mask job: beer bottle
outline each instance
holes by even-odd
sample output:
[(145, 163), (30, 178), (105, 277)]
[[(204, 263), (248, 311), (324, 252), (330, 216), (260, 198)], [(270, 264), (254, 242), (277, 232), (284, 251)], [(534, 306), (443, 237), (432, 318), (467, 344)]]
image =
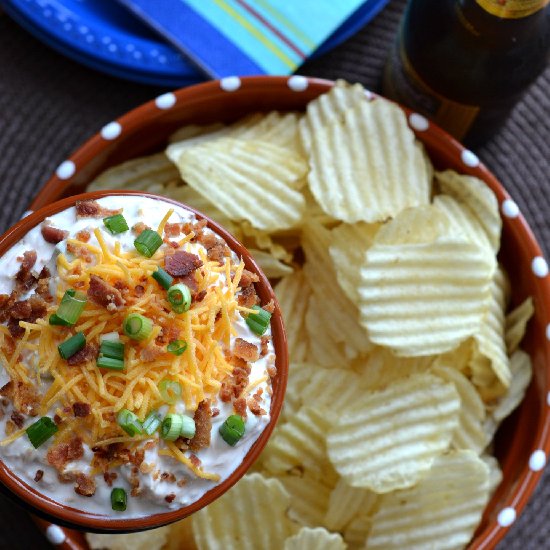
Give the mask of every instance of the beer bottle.
[(544, 68), (547, 62), (550, 39), (550, 0), (409, 0), (395, 44), (391, 51), (385, 68), (383, 80), (383, 94), (423, 114), (445, 129), (455, 137), (471, 146), (478, 145), (493, 135), (526, 88)]

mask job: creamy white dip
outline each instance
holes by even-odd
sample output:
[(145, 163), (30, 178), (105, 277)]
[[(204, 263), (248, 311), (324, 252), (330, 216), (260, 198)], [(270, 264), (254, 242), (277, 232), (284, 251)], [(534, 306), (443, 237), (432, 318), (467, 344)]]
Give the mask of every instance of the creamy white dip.
[[(269, 413), (258, 417), (248, 411), (245, 434), (235, 447), (230, 446), (220, 437), (219, 428), (226, 418), (234, 413), (232, 404), (223, 402), (215, 395), (211, 400), (211, 406), (219, 409), (220, 414), (212, 418), (211, 445), (195, 453), (200, 460), (202, 471), (219, 474), (220, 482), (205, 480), (197, 477), (183, 464), (170, 456), (160, 455), (158, 446), (146, 451), (144, 462), (153, 465), (152, 471), (172, 473), (178, 480), (186, 479), (184, 486), (155, 477), (151, 473), (138, 472), (141, 494), (136, 497), (130, 497), (131, 464), (111, 470), (119, 475), (112, 487), (123, 487), (128, 493), (127, 511), (117, 513), (111, 509), (110, 496), (112, 489), (104, 480), (101, 473), (95, 476), (96, 490), (94, 496), (86, 497), (75, 494), (73, 483), (60, 483), (56, 469), (48, 464), (46, 457), (51, 439), (36, 450), (25, 435), (0, 448), (0, 459), (23, 481), (56, 502), (87, 512), (121, 518), (141, 517), (189, 505), (232, 474), (270, 421), (270, 393), (269, 382), (262, 381), (253, 391), (263, 388), (261, 407)], [(56, 288), (60, 280), (56, 276), (56, 257), (59, 252), (66, 252), (65, 240), (56, 245), (47, 243), (41, 235), (41, 227), (37, 226), (0, 258), (0, 293), (9, 294), (14, 287), (14, 277), (20, 266), (18, 259), (25, 251), (36, 250), (37, 258), (33, 271), (39, 272), (43, 266), (48, 266), (52, 274), (51, 287)], [(196, 221), (194, 215), (182, 208), (155, 199), (133, 196), (111, 196), (97, 200), (102, 207), (112, 209), (123, 208), (123, 214), (130, 228), (140, 221), (155, 229), (170, 208), (175, 209), (168, 223)], [(120, 241), (122, 251), (133, 250), (135, 235), (131, 230), (114, 236), (107, 232), (101, 218), (77, 218), (75, 208), (71, 207), (47, 219), (54, 227), (69, 231), (69, 238), (74, 237), (79, 231), (88, 230), (91, 234), (90, 244), (99, 246), (92, 230), (99, 227), (109, 247), (113, 247), (116, 241)], [(267, 354), (251, 364), (250, 383), (265, 377), (268, 367), (274, 365), (275, 359), (273, 347), (270, 340)], [(91, 474), (90, 463), (93, 457), (93, 451), (84, 443), (84, 457), (66, 465), (64, 472), (76, 471)], [(260, 338), (252, 332), (239, 314), (234, 324), (238, 334), (232, 337), (232, 345), (237, 336), (260, 347)], [(4, 409), (5, 413), (0, 422), (0, 439), (2, 439), (12, 410), (10, 402)], [(0, 370), (0, 387), (9, 382), (9, 377), (2, 366)], [(183, 402), (177, 405), (177, 412), (193, 416), (193, 411), (186, 411)], [(184, 250), (192, 252), (203, 245), (189, 242)], [(43, 378), (40, 391), (45, 392), (51, 382)], [(31, 352), (24, 358), (31, 365), (37, 361)], [(38, 469), (45, 473), (39, 482), (33, 481)], [(25, 428), (38, 419), (25, 416)], [(170, 504), (164, 498), (171, 493), (176, 495)], [(224, 286), (226, 280), (221, 274), (217, 284)], [(57, 403), (46, 415), (53, 417)], [(269, 328), (265, 335), (272, 334)], [(160, 448), (165, 446), (161, 439)]]

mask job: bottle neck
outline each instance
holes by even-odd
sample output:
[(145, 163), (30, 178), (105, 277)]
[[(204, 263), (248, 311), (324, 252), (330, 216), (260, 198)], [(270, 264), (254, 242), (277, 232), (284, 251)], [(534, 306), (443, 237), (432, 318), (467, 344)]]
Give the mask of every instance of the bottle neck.
[(486, 12), (494, 16), (504, 19), (521, 19), (527, 17), (539, 11), (549, 4), (550, 0), (475, 0), (475, 3)]

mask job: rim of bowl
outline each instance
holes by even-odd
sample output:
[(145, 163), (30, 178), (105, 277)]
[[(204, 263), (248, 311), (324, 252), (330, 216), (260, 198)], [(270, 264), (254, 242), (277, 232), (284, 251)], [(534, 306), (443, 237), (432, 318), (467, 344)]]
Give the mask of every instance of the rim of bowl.
[[(209, 101), (214, 97), (223, 97), (227, 94), (254, 93), (277, 90), (282, 93), (306, 94), (311, 100), (336, 85), (334, 81), (319, 78), (294, 75), (289, 76), (260, 76), (244, 77), (232, 76), (183, 88), (164, 94), (133, 109), (115, 120), (120, 125), (123, 132), (132, 133), (180, 104), (185, 104), (187, 108), (194, 103)], [(501, 211), (504, 201), (514, 202), (501, 183), (475, 155), (433, 122), (401, 104), (400, 106), (406, 114), (409, 125), (420, 141), (439, 153), (449, 157), (451, 153), (462, 160), (462, 173), (475, 176), (483, 180), (496, 195)], [(545, 469), (533, 470), (526, 463), (514, 488), (507, 497), (505, 506), (502, 510), (513, 509), (513, 521), (499, 523), (498, 519), (491, 519), (471, 541), (469, 548), (482, 549), (493, 547), (501, 540), (517, 520), (532, 494)], [(531, 258), (544, 257), (541, 249), (532, 231), (520, 211), (514, 216), (502, 218), (518, 241), (522, 242)], [(73, 163), (77, 172), (104, 149), (109, 142), (98, 132), (76, 150), (67, 160)], [(55, 172), (35, 198), (30, 207), (48, 202), (49, 188), (58, 189), (61, 195), (73, 182), (73, 175), (62, 179)], [(533, 451), (542, 450), (546, 459), (550, 453), (550, 416), (547, 409), (541, 413), (545, 420), (539, 424), (535, 440), (537, 444)], [(538, 305), (546, 322), (550, 324), (550, 281), (547, 277), (537, 279), (536, 286), (540, 291), (541, 301)], [(545, 387), (550, 405), (550, 345), (547, 338), (543, 336), (547, 378)], [(168, 102), (159, 108), (159, 98), (169, 98), (174, 102), (168, 107)], [(367, 90), (367, 95), (370, 99), (378, 95)]]
[(0, 481), (23, 502), (54, 521), (98, 531), (110, 532), (143, 530), (161, 526), (182, 519), (214, 501), (236, 483), (250, 468), (267, 443), (276, 423), (282, 407), (288, 374), (288, 354), (285, 330), (279, 305), (270, 283), (248, 250), (224, 228), (197, 210), (176, 200), (151, 193), (136, 191), (111, 191), (105, 190), (86, 193), (65, 198), (43, 207), (25, 217), (0, 236), (0, 257), (4, 253), (47, 217), (74, 206), (76, 201), (95, 199), (110, 196), (138, 196), (150, 198), (178, 206), (191, 212), (199, 219), (205, 219), (209, 228), (224, 239), (229, 247), (245, 261), (245, 268), (258, 274), (260, 281), (256, 283), (258, 293), (264, 303), (270, 300), (274, 300), (275, 310), (271, 319), (272, 335), (276, 358), (277, 376), (277, 385), (273, 392), (270, 411), (270, 420), (239, 465), (228, 478), (211, 489), (196, 501), (184, 507), (143, 517), (129, 518), (119, 518), (88, 513), (54, 501), (26, 483), (8, 469), (0, 458)]

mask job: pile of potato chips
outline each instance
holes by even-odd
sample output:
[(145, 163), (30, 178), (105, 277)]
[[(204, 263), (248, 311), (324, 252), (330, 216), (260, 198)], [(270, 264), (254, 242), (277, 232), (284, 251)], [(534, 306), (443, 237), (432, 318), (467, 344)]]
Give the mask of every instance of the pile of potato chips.
[[(500, 245), (501, 221), (496, 197), (480, 179), (450, 171), (436, 172), (400, 108), (380, 98), (369, 99), (361, 86), (341, 83), (308, 105), (306, 113), (253, 114), (230, 125), (188, 126), (175, 133), (166, 152), (130, 161), (101, 174), (88, 190), (123, 188), (156, 192), (195, 207), (229, 229), (250, 249), (268, 276), (274, 281), (286, 325), (291, 359), (288, 389), (282, 416), (267, 447), (252, 470), (228, 493), (172, 530), (166, 548), (237, 549), (460, 548), (468, 544), (502, 475), (490, 445), (498, 425), (521, 401), (532, 376), (531, 358), (518, 347), (533, 309), (531, 298), (507, 314), (511, 286), (496, 257)], [(186, 527), (193, 534), (178, 538), (175, 533)], [(94, 547), (111, 545), (102, 538)]]

